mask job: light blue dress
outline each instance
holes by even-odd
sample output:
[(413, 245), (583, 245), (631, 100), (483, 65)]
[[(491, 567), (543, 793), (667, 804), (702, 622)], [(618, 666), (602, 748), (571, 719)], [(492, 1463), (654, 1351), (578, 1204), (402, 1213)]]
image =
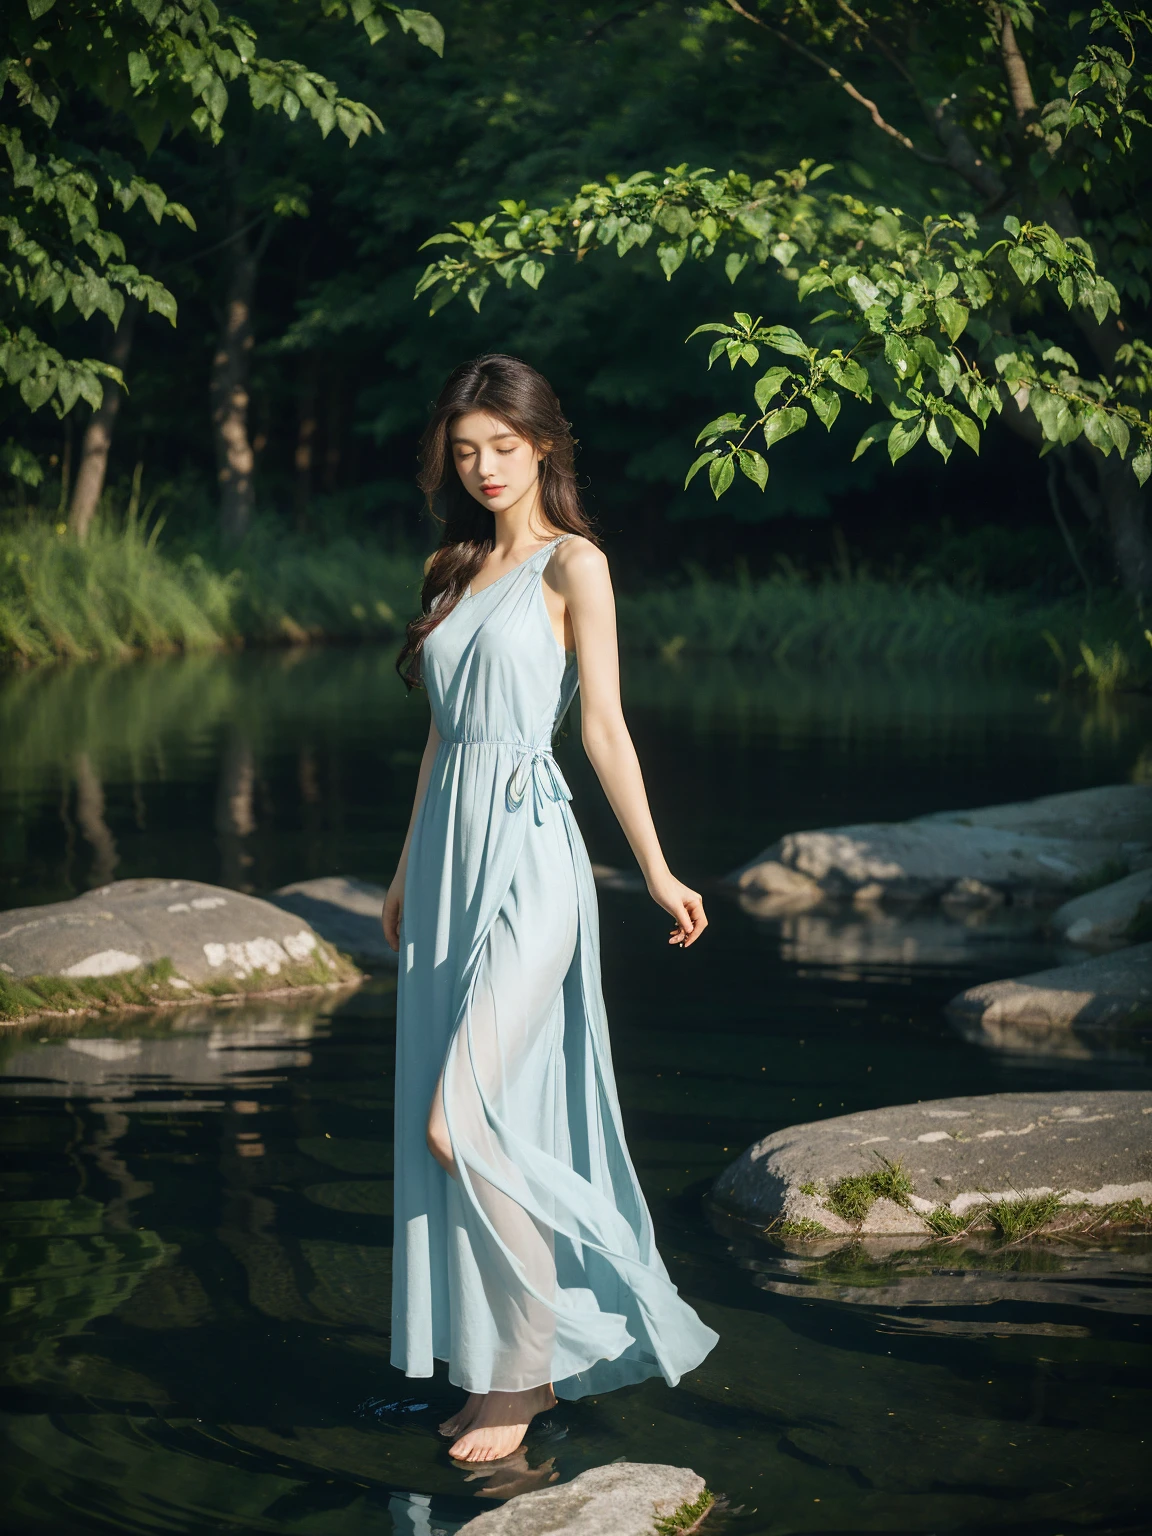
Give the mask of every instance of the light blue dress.
[[(448, 1361), (450, 1381), (469, 1392), (522, 1390), (552, 1382), (558, 1395), (575, 1399), (661, 1374), (670, 1385), (703, 1360), (718, 1338), (678, 1295), (657, 1252), (649, 1214), (624, 1141), (600, 979), (597, 896), (588, 859), (550, 743), (578, 685), (576, 664), (555, 639), (542, 590), (543, 573), (561, 537), (457, 606), (426, 640), (421, 666), (441, 744), (413, 834), (405, 888), (398, 1001), (392, 1363), (411, 1377), (429, 1377), (436, 1359)], [(445, 1115), (459, 1177), (451, 1178), (432, 1157), (424, 1140), (429, 1108), (442, 1074)]]

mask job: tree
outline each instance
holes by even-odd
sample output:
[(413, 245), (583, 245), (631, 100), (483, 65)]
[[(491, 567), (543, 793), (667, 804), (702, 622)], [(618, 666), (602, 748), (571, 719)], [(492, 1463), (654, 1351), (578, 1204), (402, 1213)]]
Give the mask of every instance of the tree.
[[(1086, 515), (1106, 519), (1120, 579), (1138, 597), (1152, 592), (1152, 553), (1142, 489), (1152, 470), (1152, 424), (1144, 399), (1152, 390), (1152, 351), (1146, 338), (1152, 237), (1146, 218), (1148, 73), (1137, 63), (1152, 26), (1148, 13), (1102, 4), (1086, 16), (1064, 16), (1031, 4), (925, 0), (854, 9), (846, 0), (765, 0), (755, 9), (716, 0), (711, 19), (749, 27), (848, 95), (886, 148), (911, 210), (866, 197), (810, 158), (767, 178), (678, 166), (659, 177), (646, 170), (590, 183), (549, 209), (508, 198), (478, 222), (460, 221), (425, 243), (455, 248), (427, 267), (416, 292), (432, 294), (433, 313), (460, 292), (478, 309), (493, 278), (535, 289), (565, 253), (582, 262), (597, 249), (653, 249), (668, 280), (686, 263), (721, 256), (728, 279), (774, 272), (761, 287), (777, 305), (780, 281), (792, 287), (794, 300), (822, 305), (804, 334), (741, 311), (728, 321), (707, 321), (691, 334), (716, 334), (708, 359), (757, 369), (763, 347), (785, 357), (753, 382), (752, 409), (726, 411), (702, 428), (688, 479), (705, 468), (718, 499), (741, 473), (763, 490), (773, 448), (815, 420), (832, 431), (845, 397), (881, 402), (886, 412), (857, 443), (856, 457), (883, 441), (893, 465), (922, 440), (947, 463), (958, 443), (977, 453), (990, 421), (1006, 422), (1042, 455), (1055, 452)], [(863, 88), (847, 75), (849, 56), (864, 69)], [(916, 116), (932, 135), (927, 149)]]
[[(255, 30), (244, 16), (226, 16), (209, 0), (28, 0), (8, 7), (0, 34), (0, 91), (11, 91), (17, 112), (0, 130), (8, 165), (0, 193), (0, 230), (5, 246), (0, 272), (8, 300), (0, 324), (0, 381), (17, 391), (24, 408), (35, 411), (47, 404), (61, 417), (82, 399), (100, 413), (106, 380), (124, 386), (119, 366), (90, 356), (65, 356), (56, 345), (62, 325), (102, 312), (116, 328), (130, 299), (176, 323), (176, 299), (165, 284), (128, 261), (122, 219), (140, 204), (158, 225), (166, 216), (194, 228), (188, 208), (138, 173), (130, 157), (134, 150), (153, 152), (167, 133), (194, 132), (214, 147), (222, 142), (231, 86), (245, 85), (252, 110), (312, 119), (325, 137), (336, 127), (351, 144), (382, 124), (370, 106), (342, 96), (333, 80), (289, 58), (262, 57)], [(373, 44), (387, 32), (386, 13), (394, 14), (403, 30), (439, 52), (443, 30), (430, 14), (378, 0), (317, 0), (311, 8), (318, 19), (353, 19)], [(33, 474), (26, 457), (12, 451), (7, 457), (13, 473)], [(73, 526), (86, 527), (91, 511), (77, 507)]]

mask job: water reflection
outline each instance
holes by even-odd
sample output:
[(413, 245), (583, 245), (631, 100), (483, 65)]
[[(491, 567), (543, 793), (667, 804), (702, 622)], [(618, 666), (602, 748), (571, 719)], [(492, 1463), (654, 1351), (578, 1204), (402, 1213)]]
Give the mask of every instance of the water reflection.
[(978, 961), (992, 969), (1001, 964), (1047, 963), (1053, 951), (1043, 939), (1036, 912), (1001, 908), (951, 913), (932, 910), (894, 911), (877, 905), (828, 907), (825, 911), (779, 912), (774, 897), (741, 892), (737, 898), (743, 910), (773, 926), (783, 958), (796, 964), (833, 968), (846, 980), (858, 980), (874, 972), (925, 966), (955, 967)]
[[(4, 1498), (17, 1530), (234, 1528), (331, 1533), (448, 1533), (492, 1502), (621, 1457), (695, 1466), (738, 1507), (724, 1527), (738, 1536), (785, 1536), (808, 1525), (817, 1500), (826, 1529), (897, 1529), (910, 1496), (917, 1529), (1016, 1527), (1075, 1512), (1130, 1510), (1146, 1490), (1132, 1469), (1130, 1409), (1151, 1265), (1135, 1248), (1097, 1256), (1060, 1244), (1037, 1257), (889, 1239), (861, 1245), (769, 1245), (735, 1224), (708, 1230), (698, 1200), (724, 1149), (708, 1133), (711, 1082), (728, 1098), (723, 1135), (743, 1112), (736, 1078), (769, 1097), (753, 1113), (762, 1123), (784, 1114), (791, 1068), (779, 1049), (771, 1086), (758, 1077), (763, 1040), (717, 1036), (679, 1116), (679, 1141), (650, 1141), (642, 1132), (652, 1111), (665, 1138), (676, 1123), (662, 1107), (662, 1074), (694, 1044), (692, 1022), (666, 1010), (659, 1034), (619, 1030), (626, 1104), (638, 1162), (678, 1285), (722, 1336), (717, 1352), (674, 1393), (658, 1383), (561, 1407), (534, 1428), (523, 1454), (491, 1470), (453, 1466), (434, 1426), (458, 1397), (442, 1376), (410, 1383), (389, 1368), (391, 1000), (387, 984), (335, 1004), (256, 1005), (17, 1029), (5, 1042), (0, 1124), (20, 1163), (6, 1190), (7, 1432), (19, 1458)], [(1090, 1458), (1108, 1492), (1068, 1492), (1059, 1469)], [(1004, 1465), (1009, 1440), (1024, 1454)]]
[[(444, 1375), (409, 1383), (389, 1368), (392, 994), (384, 981), (338, 1002), (200, 1009), (25, 1026), (0, 1036), (0, 1149), (5, 1165), (1, 1406), (9, 1450), (2, 1503), (16, 1532), (249, 1530), (309, 1536), (448, 1532), (514, 1489), (624, 1458), (693, 1466), (731, 1500), (730, 1536), (789, 1536), (798, 1531), (1135, 1528), (1151, 1492), (1139, 1436), (1148, 1269), (1143, 1254), (1048, 1250), (1049, 1270), (981, 1250), (780, 1250), (706, 1223), (700, 1197), (741, 1147), (782, 1126), (884, 1104), (1012, 1088), (1148, 1085), (1148, 1049), (1131, 1039), (1120, 1056), (963, 1039), (943, 1021), (942, 1004), (972, 982), (1053, 963), (1054, 952), (999, 911), (980, 924), (879, 910), (764, 914), (714, 899), (712, 931), (691, 957), (665, 952), (662, 917), (624, 875), (601, 883), (605, 983), (628, 1138), (675, 1282), (722, 1339), (714, 1355), (673, 1393), (658, 1382), (563, 1407), (533, 1429), (523, 1457), (486, 1478), (452, 1465), (434, 1427), (459, 1400)], [(34, 673), (0, 681), (0, 842), (6, 907), (69, 895), (115, 859), (116, 876), (184, 876), (266, 889), (320, 875), (386, 876), (400, 848), (424, 725), (421, 701), (405, 701), (387, 654), (359, 650), (179, 660)], [(1002, 679), (801, 676), (732, 665), (673, 668), (635, 660), (625, 668), (630, 714), (674, 867), (703, 883), (794, 828), (900, 817), (1127, 778), (1151, 735), (1144, 700), (1089, 713)], [(628, 852), (577, 748), (575, 724), (559, 749), (595, 862), (627, 872)]]

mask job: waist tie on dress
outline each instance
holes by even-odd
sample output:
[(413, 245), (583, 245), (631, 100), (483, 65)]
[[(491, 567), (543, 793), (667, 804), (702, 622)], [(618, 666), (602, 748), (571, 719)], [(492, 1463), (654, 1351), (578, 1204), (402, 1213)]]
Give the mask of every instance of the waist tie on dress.
[(513, 813), (520, 810), (531, 788), (534, 820), (542, 826), (546, 802), (558, 803), (572, 800), (572, 794), (548, 744), (534, 745), (509, 738), (449, 738), (452, 745), (504, 745), (517, 750), (517, 761), (506, 783), (505, 800), (507, 809)]

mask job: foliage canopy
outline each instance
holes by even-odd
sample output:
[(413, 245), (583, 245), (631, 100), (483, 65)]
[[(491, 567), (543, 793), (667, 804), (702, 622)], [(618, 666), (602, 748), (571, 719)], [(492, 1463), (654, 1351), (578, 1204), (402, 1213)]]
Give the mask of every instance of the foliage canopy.
[[(6, 299), (0, 325), (0, 376), (32, 411), (48, 403), (62, 417), (81, 399), (99, 408), (105, 378), (124, 383), (118, 369), (94, 357), (65, 357), (53, 343), (61, 323), (101, 312), (117, 326), (129, 297), (176, 323), (176, 301), (166, 285), (129, 261), (119, 218), (140, 205), (157, 225), (167, 216), (194, 230), (190, 210), (138, 172), (130, 156), (133, 145), (151, 154), (166, 132), (190, 131), (220, 145), (232, 94), (243, 89), (252, 108), (294, 121), (303, 113), (326, 136), (337, 128), (350, 144), (383, 125), (369, 105), (341, 95), (336, 84), (304, 63), (261, 55), (256, 31), (246, 18), (222, 12), (211, 0), (13, 0), (0, 25), (0, 91), (10, 109), (0, 139), (6, 163), (0, 187), (0, 278)], [(373, 44), (388, 31), (387, 13), (428, 48), (442, 52), (443, 30), (431, 14), (380, 0), (299, 0), (292, 10), (314, 22), (352, 20)], [(8, 469), (30, 478), (35, 462), (11, 449)]]
[[(477, 222), (459, 220), (425, 244), (449, 248), (425, 269), (416, 293), (430, 293), (433, 313), (460, 293), (477, 309), (494, 279), (535, 289), (565, 255), (581, 263), (597, 251), (652, 253), (668, 280), (688, 261), (720, 260), (734, 285), (747, 270), (767, 269), (793, 288), (793, 299), (819, 309), (801, 331), (742, 311), (692, 331), (716, 335), (707, 360), (758, 371), (764, 349), (785, 359), (750, 381), (751, 406), (725, 411), (701, 429), (688, 480), (705, 468), (718, 499), (740, 473), (764, 489), (770, 450), (813, 420), (832, 430), (846, 396), (883, 407), (856, 446), (856, 457), (883, 441), (894, 464), (922, 440), (946, 461), (959, 443), (976, 453), (990, 419), (1001, 416), (1045, 453), (1073, 445), (1126, 462), (1141, 487), (1152, 472), (1152, 349), (1145, 338), (1152, 246), (1147, 220), (1137, 198), (1147, 163), (1147, 105), (1152, 80), (1140, 61), (1152, 28), (1149, 13), (1102, 4), (1086, 15), (1025, 3), (973, 5), (966, 0), (903, 0), (894, 7), (765, 0), (756, 13), (731, 0), (711, 11), (753, 25), (798, 51), (857, 101), (895, 149), (945, 174), (912, 211), (846, 189), (810, 158), (768, 177), (679, 167), (606, 176), (546, 209), (509, 197)], [(921, 111), (941, 153), (927, 151), (816, 51), (867, 55), (898, 91), (902, 111)]]

